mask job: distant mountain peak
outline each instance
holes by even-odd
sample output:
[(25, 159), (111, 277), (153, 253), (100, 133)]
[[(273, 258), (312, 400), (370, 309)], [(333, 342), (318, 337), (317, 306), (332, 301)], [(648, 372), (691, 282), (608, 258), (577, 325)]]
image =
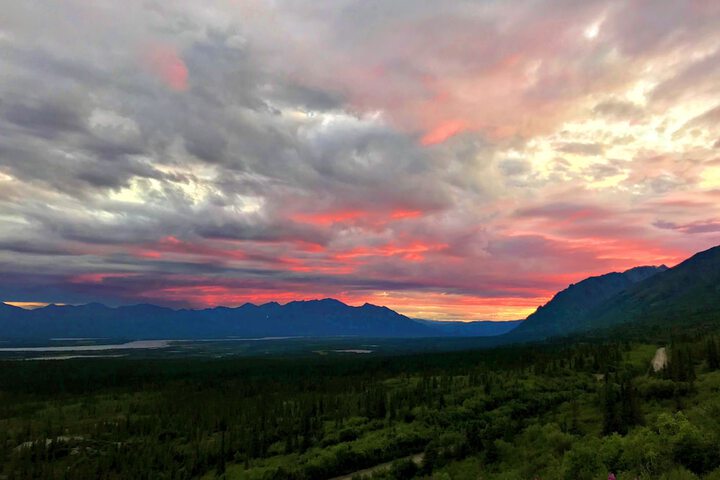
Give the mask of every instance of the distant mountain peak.
[(306, 300), (301, 300), (294, 302), (290, 302), (293, 303), (319, 304), (330, 305), (347, 306), (346, 304), (336, 299), (327, 297), (329, 298), (316, 299)]
[(658, 266), (642, 266), (631, 268), (621, 273), (627, 276), (635, 282), (643, 280), (655, 274), (669, 269), (666, 265), (662, 265)]
[(387, 307), (388, 306), (384, 306), (376, 305), (371, 303), (366, 302), (359, 308), (373, 309), (375, 309), (392, 310)]
[[(241, 305), (233, 308), (229, 308), (232, 310), (247, 310), (258, 309), (262, 307), (253, 303), (249, 302), (246, 302)], [(220, 307), (216, 307), (214, 308), (218, 308)]]

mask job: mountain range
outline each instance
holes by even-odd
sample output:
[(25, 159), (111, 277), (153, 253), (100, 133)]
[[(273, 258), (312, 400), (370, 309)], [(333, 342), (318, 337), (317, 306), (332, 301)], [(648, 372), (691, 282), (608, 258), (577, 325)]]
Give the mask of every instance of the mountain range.
[(465, 337), (494, 335), (492, 344), (538, 341), (554, 337), (598, 330), (622, 324), (675, 325), (720, 320), (720, 246), (699, 253), (671, 269), (665, 266), (644, 266), (585, 279), (561, 291), (524, 321), (508, 322), (442, 322), (411, 319), (388, 308), (367, 304), (355, 308), (333, 299), (290, 302), (284, 305), (273, 302), (260, 305), (248, 303), (237, 308), (219, 307), (201, 310), (178, 310), (146, 304), (113, 308), (95, 303), (77, 306), (51, 305), (33, 310), (27, 310), (0, 302), (0, 340), (34, 340), (56, 338), (190, 339), (239, 337), (254, 338), (273, 336), (327, 337), (332, 336), (384, 337)]
[(258, 305), (247, 303), (237, 308), (219, 307), (201, 310), (178, 310), (145, 304), (113, 308), (97, 303), (75, 306), (51, 305), (33, 310), (25, 310), (4, 304), (0, 312), (0, 339), (92, 338), (161, 339), (193, 339), (239, 337), (255, 338), (277, 336), (300, 336), (315, 337), (338, 336), (395, 337), (419, 337), (438, 336), (433, 329), (387, 308), (369, 304), (353, 307), (333, 299), (296, 301), (281, 305), (275, 302)]

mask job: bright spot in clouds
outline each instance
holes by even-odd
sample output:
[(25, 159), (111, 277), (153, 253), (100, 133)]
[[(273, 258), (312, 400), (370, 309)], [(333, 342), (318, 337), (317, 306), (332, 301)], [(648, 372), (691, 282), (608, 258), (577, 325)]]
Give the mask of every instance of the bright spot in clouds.
[(599, 22), (597, 22), (592, 24), (587, 27), (586, 28), (583, 33), (586, 39), (595, 39), (598, 35), (600, 31), (600, 26)]
[(701, 175), (702, 180), (701, 181), (700, 186), (705, 189), (720, 189), (720, 166), (712, 166), (714, 167), (709, 167), (704, 170)]

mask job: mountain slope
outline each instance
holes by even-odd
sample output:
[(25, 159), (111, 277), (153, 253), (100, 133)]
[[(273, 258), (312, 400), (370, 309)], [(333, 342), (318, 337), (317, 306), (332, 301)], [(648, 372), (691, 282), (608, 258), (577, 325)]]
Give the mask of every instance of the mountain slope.
[(21, 308), (1, 302), (0, 303), (0, 312), (16, 312), (22, 310)]
[(555, 295), (550, 301), (528, 317), (520, 326), (504, 337), (509, 341), (540, 340), (546, 338), (563, 335), (592, 328), (588, 320), (588, 314), (595, 308), (639, 282), (643, 281), (667, 270), (666, 266), (644, 266), (634, 268), (621, 273), (615, 272), (599, 276), (588, 278), (563, 290)]
[(150, 305), (137, 305), (112, 308), (99, 304), (90, 304), (78, 306), (49, 306), (30, 311), (8, 306), (0, 308), (0, 339), (46, 339), (59, 337), (149, 339), (183, 339), (279, 336), (313, 336), (424, 337), (438, 336), (438, 331), (414, 321), (387, 308), (366, 304), (360, 307), (353, 307), (332, 299), (320, 300), (292, 302), (285, 305), (274, 303), (260, 305), (246, 304), (237, 308), (220, 307), (203, 310), (176, 310)]
[(693, 324), (703, 321), (711, 321), (720, 322), (720, 245), (697, 254), (674, 267), (634, 285), (610, 300), (596, 306), (588, 313), (588, 326), (594, 328), (602, 328), (619, 324), (639, 322), (679, 326), (685, 324)]

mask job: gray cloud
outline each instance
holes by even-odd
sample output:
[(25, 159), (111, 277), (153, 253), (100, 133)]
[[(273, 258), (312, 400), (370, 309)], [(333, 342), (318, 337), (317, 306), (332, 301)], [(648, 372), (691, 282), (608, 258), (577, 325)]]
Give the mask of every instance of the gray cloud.
[(596, 181), (597, 181), (620, 174), (622, 170), (619, 165), (615, 164), (595, 164), (588, 167), (585, 171)]
[(695, 222), (687, 224), (678, 224), (674, 222), (659, 220), (653, 223), (653, 225), (658, 228), (662, 229), (679, 231), (688, 234), (703, 234), (720, 232), (720, 222), (714, 221), (715, 220)]
[(80, 132), (85, 129), (84, 116), (68, 103), (58, 101), (53, 99), (49, 102), (33, 105), (15, 104), (3, 105), (3, 116), (8, 122), (27, 130), (32, 134), (46, 138), (53, 138), (60, 134), (70, 132)]
[(531, 167), (530, 163), (526, 160), (520, 159), (507, 159), (499, 162), (499, 167), (502, 173), (507, 176), (513, 176), (525, 174), (529, 173), (531, 171)]
[(593, 109), (593, 113), (616, 119), (629, 121), (637, 119), (643, 115), (644, 111), (642, 107), (631, 102), (619, 100), (608, 100), (598, 103)]
[(678, 98), (688, 96), (696, 96), (709, 93), (718, 94), (718, 84), (711, 79), (717, 76), (720, 71), (720, 48), (710, 54), (693, 61), (686, 67), (668, 79), (657, 85), (651, 92), (651, 101), (658, 103), (676, 101)]

